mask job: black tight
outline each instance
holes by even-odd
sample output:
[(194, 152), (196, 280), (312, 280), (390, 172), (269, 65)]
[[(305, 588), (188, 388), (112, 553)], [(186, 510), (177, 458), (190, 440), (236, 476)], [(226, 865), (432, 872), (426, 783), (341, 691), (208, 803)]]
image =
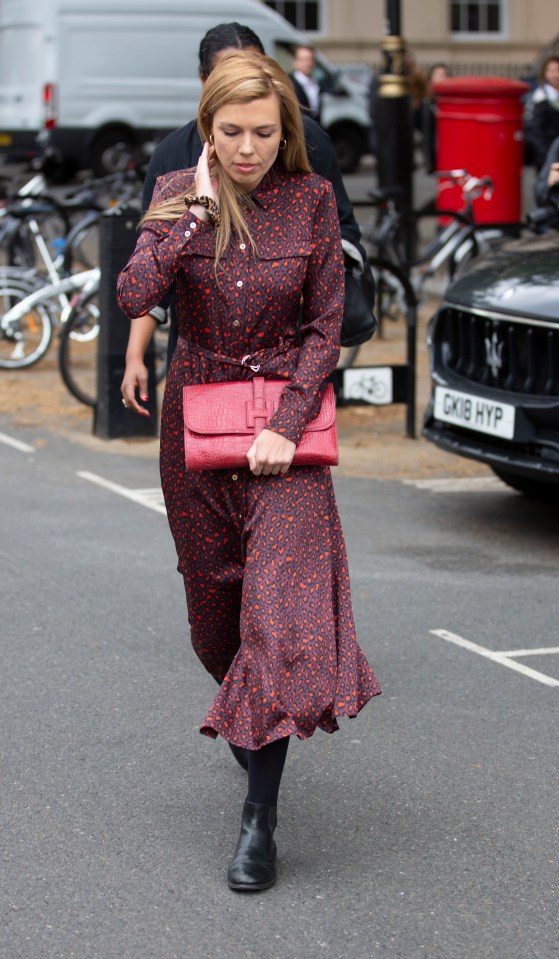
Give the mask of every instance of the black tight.
[(247, 751), (248, 759), (248, 791), (247, 800), (252, 803), (276, 804), (290, 737), (289, 736), (278, 740), (257, 750)]

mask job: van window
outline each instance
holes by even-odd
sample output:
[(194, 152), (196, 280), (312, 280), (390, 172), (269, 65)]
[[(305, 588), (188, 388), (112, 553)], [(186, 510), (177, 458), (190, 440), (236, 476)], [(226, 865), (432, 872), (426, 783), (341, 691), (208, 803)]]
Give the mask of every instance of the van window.
[(266, 5), (270, 7), (287, 20), (297, 29), (301, 31), (311, 31), (316, 32), (322, 29), (323, 15), (323, 0), (265, 0)]
[(5, 86), (27, 86), (32, 80), (32, 74), (30, 74), (30, 64), (41, 62), (44, 58), (44, 52), (41, 48), (41, 33), (38, 27), (31, 25), (13, 27), (3, 27), (0, 31), (0, 83)]

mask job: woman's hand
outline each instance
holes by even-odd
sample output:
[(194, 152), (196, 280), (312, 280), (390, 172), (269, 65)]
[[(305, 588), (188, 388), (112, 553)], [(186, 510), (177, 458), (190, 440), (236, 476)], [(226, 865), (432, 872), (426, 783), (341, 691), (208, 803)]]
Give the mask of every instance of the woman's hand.
[(149, 314), (132, 320), (130, 329), (129, 340), (126, 355), (126, 363), (125, 372), (121, 386), (122, 399), (125, 406), (139, 415), (150, 417), (150, 412), (138, 403), (137, 395), (145, 403), (148, 399), (148, 372), (144, 362), (144, 356), (157, 325), (155, 320)]
[(247, 453), (247, 457), (250, 469), (254, 475), (276, 475), (287, 472), (292, 462), (296, 448), (296, 444), (272, 430), (264, 429), (254, 441)]
[(549, 188), (556, 186), (559, 182), (559, 163), (552, 163), (549, 171), (547, 184)]
[(195, 177), (195, 182), (196, 194), (199, 196), (208, 196), (216, 202), (218, 202), (218, 180), (210, 175), (210, 163), (215, 155), (215, 149), (207, 141), (204, 146), (197, 165)]
[(121, 392), (123, 401), (127, 408), (142, 416), (149, 417), (150, 415), (149, 411), (138, 402), (137, 393), (143, 402), (147, 402), (148, 398), (148, 372), (146, 367), (142, 360), (138, 358), (132, 358), (126, 360), (126, 365), (125, 372), (121, 386)]

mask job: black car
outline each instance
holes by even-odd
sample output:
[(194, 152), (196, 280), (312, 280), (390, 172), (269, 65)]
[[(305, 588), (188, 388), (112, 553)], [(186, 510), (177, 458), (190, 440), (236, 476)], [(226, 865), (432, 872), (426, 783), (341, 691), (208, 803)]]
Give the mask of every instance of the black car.
[(473, 261), (467, 272), (448, 288), (442, 305), (430, 323), (428, 339), (431, 360), (432, 395), (425, 417), (423, 434), (444, 450), (487, 463), (504, 482), (528, 495), (559, 504), (559, 234), (554, 232), (507, 242), (486, 256)]

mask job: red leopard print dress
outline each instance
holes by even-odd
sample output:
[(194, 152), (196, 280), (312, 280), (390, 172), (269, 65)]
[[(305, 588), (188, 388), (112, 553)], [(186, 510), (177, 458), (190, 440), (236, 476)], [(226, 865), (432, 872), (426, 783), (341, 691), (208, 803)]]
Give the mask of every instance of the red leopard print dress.
[[(187, 212), (176, 222), (153, 220), (143, 228), (133, 255), (118, 281), (119, 303), (130, 318), (142, 315), (159, 303), (174, 282), (180, 336), (168, 376), (162, 412), (161, 476), (168, 516), (185, 585), (192, 642), (199, 659), (221, 685), (200, 729), (204, 733), (253, 750), (291, 733), (306, 739), (318, 726), (329, 733), (338, 729), (337, 716), (354, 716), (381, 689), (356, 640), (345, 546), (328, 467), (295, 467), (279, 476), (255, 476), (248, 470), (186, 472), (183, 452), (182, 388), (185, 384), (237, 380), (255, 375), (250, 366), (260, 366), (259, 375), (286, 380), (286, 390), (269, 427), (297, 443), (320, 398), (320, 388), (337, 363), (343, 307), (343, 259), (335, 200), (329, 182), (314, 174), (287, 173), (277, 162), (254, 192), (246, 216), (258, 251), (255, 257), (249, 244), (235, 238), (219, 263), (217, 282), (214, 273), (215, 244), (213, 227)], [(193, 170), (164, 175), (157, 181), (153, 205), (190, 187)], [(301, 297), (304, 301), (302, 321), (298, 325)]]

